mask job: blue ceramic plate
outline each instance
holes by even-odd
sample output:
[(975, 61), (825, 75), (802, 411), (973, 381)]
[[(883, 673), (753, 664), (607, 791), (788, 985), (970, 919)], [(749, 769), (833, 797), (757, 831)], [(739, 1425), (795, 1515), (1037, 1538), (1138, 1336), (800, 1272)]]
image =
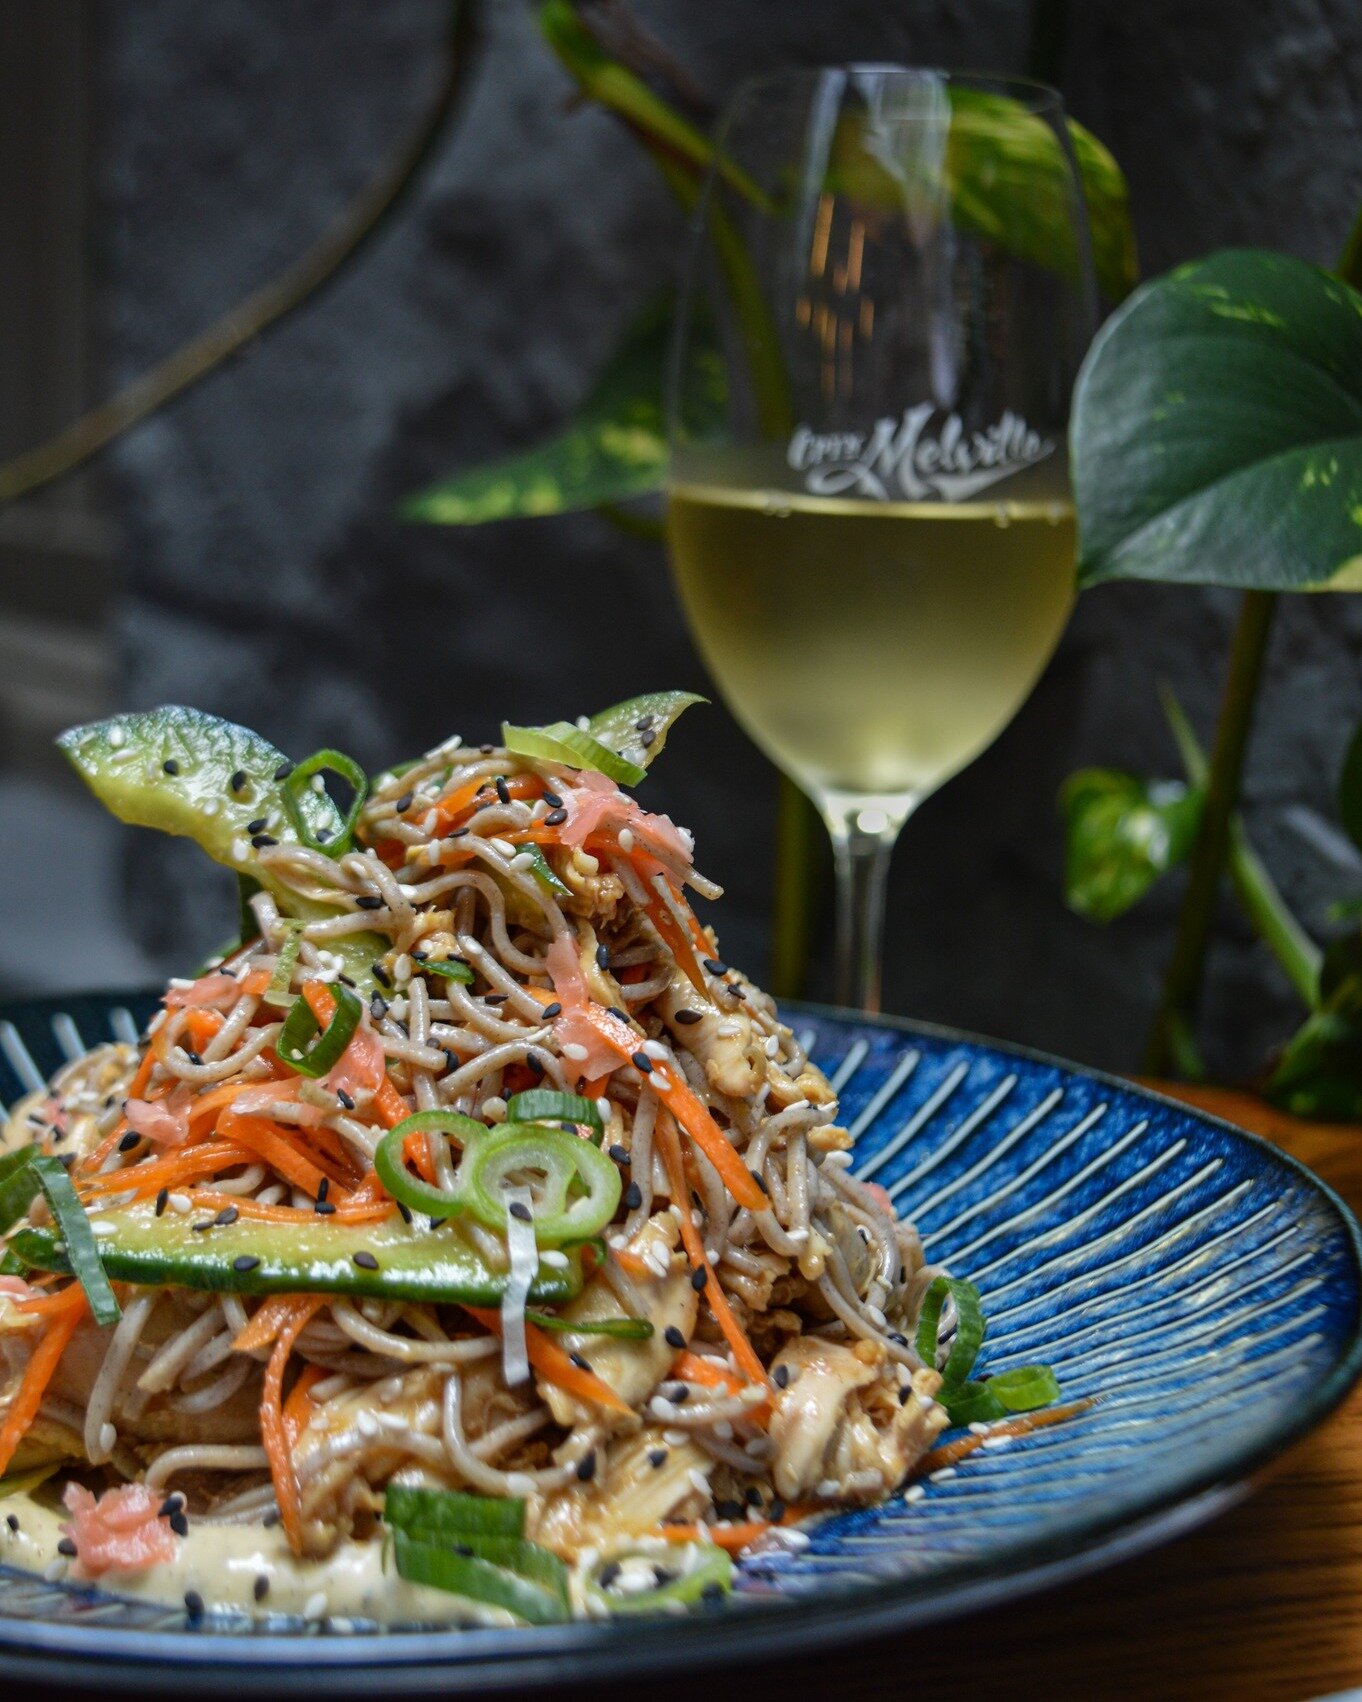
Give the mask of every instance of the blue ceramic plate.
[[(948, 1031), (801, 1009), (792, 1018), (841, 1092), (859, 1174), (883, 1185), (923, 1232), (929, 1255), (978, 1283), (990, 1327), (981, 1368), (1045, 1360), (1055, 1367), (1068, 1401), (1092, 1396), (1095, 1405), (1059, 1425), (976, 1451), (956, 1469), (877, 1509), (827, 1518), (805, 1550), (745, 1561), (731, 1602), (695, 1618), (502, 1632), (359, 1627), (345, 1635), (294, 1621), (187, 1626), (183, 1613), (120, 1601), (0, 1569), (0, 1641), (9, 1674), (116, 1679), (152, 1688), (183, 1682), (185, 1666), (231, 1669), (235, 1682), (302, 1689), (325, 1667), (329, 1686), (469, 1692), (746, 1658), (929, 1621), (1031, 1590), (1171, 1536), (1243, 1495), (1254, 1475), (1338, 1403), (1359, 1372), (1359, 1229), (1344, 1204), (1310, 1173), (1258, 1139), (1109, 1077)], [(134, 1033), (153, 1000), (105, 995), (11, 1007), (0, 1022), (0, 1098), (9, 1101), (87, 1043)]]

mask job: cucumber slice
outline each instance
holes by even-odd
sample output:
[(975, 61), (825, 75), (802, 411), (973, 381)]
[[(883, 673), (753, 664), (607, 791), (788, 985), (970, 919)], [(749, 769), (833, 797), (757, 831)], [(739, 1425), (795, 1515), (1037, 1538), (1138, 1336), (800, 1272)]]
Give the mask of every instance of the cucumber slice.
[(645, 770), (664, 748), (669, 731), (684, 710), (695, 704), (708, 703), (707, 699), (695, 693), (680, 691), (666, 691), (639, 696), (602, 711), (592, 717), (587, 730), (596, 741)]
[(479, 1604), (505, 1609), (529, 1624), (559, 1623), (569, 1616), (565, 1598), (518, 1573), (475, 1554), (463, 1554), (408, 1536), (399, 1529), (393, 1533), (397, 1570), (402, 1578), (431, 1586)]
[[(212, 1216), (205, 1210), (182, 1215), (169, 1210), (158, 1218), (151, 1202), (138, 1202), (118, 1209), (92, 1209), (90, 1223), (103, 1267), (110, 1279), (148, 1286), (179, 1286), (209, 1291), (260, 1294), (308, 1292), (486, 1306), (499, 1304), (508, 1276), (491, 1268), (460, 1225), (451, 1221), (434, 1230), (406, 1224), (399, 1216), (374, 1224), (343, 1224), (326, 1215), (301, 1225), (240, 1218), (231, 1225), (196, 1231), (192, 1226)], [(51, 1230), (26, 1227), (9, 1236), (9, 1248), (29, 1266), (65, 1273), (70, 1268), (58, 1237)], [(569, 1252), (567, 1267), (540, 1266), (530, 1290), (531, 1301), (558, 1305), (579, 1293), (583, 1282), (579, 1253)], [(259, 1262), (240, 1269), (248, 1257)]]
[[(284, 754), (251, 730), (191, 708), (166, 706), (145, 712), (127, 713), (66, 730), (56, 742), (99, 800), (121, 821), (192, 839), (214, 860), (254, 880), (272, 894), (282, 913), (307, 921), (337, 914), (337, 909), (300, 898), (280, 882), (258, 860), (248, 827), (264, 818), (268, 835), (282, 844), (299, 842), (284, 802), (280, 772), (289, 766)], [(367, 991), (372, 979), (369, 966), (388, 948), (379, 936), (366, 932), (333, 943), (351, 978)], [(328, 796), (304, 787), (298, 801), (304, 821), (314, 835), (338, 834), (343, 824)]]

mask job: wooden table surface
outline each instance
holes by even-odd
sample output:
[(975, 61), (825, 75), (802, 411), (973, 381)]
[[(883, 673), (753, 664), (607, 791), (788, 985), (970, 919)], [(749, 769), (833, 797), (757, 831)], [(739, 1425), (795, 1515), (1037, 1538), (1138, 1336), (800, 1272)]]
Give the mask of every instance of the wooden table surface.
[[(982, 1698), (1002, 1702), (1305, 1702), (1362, 1686), (1362, 1392), (1360, 1388), (1328, 1423), (1302, 1444), (1249, 1500), (1184, 1538), (1065, 1586), (925, 1631), (862, 1642), (844, 1650), (672, 1677), (662, 1670), (623, 1685), (558, 1686), (554, 1702), (778, 1702), (917, 1702), (917, 1698)], [(1322, 1128), (1274, 1115), (1253, 1100), (1189, 1090), (1185, 1096), (1274, 1139), (1325, 1177), (1362, 1216), (1362, 1130)], [(41, 1690), (51, 1702), (91, 1693)], [(195, 1681), (200, 1695), (217, 1691)]]

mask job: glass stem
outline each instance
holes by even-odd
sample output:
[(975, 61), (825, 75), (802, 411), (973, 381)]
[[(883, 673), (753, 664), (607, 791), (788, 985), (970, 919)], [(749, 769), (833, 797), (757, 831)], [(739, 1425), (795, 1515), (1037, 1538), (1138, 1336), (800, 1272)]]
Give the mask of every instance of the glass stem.
[(902, 827), (917, 802), (916, 798), (828, 794), (819, 802), (834, 848), (837, 900), (835, 1000), (838, 1004), (873, 1014), (880, 1010), (886, 885), (892, 851)]

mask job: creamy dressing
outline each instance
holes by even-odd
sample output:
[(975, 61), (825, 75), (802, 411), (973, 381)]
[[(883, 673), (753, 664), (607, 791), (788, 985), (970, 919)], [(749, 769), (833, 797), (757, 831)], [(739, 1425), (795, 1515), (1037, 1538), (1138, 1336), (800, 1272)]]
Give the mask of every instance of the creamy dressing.
[[(400, 1578), (391, 1562), (384, 1566), (384, 1542), (342, 1542), (332, 1556), (318, 1561), (294, 1558), (280, 1527), (214, 1525), (191, 1518), (188, 1536), (178, 1539), (175, 1560), (138, 1570), (112, 1568), (93, 1581), (71, 1580), (109, 1594), (182, 1606), (188, 1593), (197, 1593), (209, 1614), (216, 1610), (254, 1615), (291, 1614), (312, 1618), (371, 1620), (386, 1624), (470, 1622), (483, 1626), (510, 1627), (519, 1623), (510, 1613)], [(0, 1516), (0, 1561), (49, 1578), (67, 1578), (70, 1563), (59, 1554), (58, 1544), (65, 1533), (66, 1515), (24, 1493), (5, 1498), (0, 1512), (18, 1519), (17, 1532)], [(269, 1577), (269, 1591), (258, 1602), (254, 1591), (260, 1576)]]

